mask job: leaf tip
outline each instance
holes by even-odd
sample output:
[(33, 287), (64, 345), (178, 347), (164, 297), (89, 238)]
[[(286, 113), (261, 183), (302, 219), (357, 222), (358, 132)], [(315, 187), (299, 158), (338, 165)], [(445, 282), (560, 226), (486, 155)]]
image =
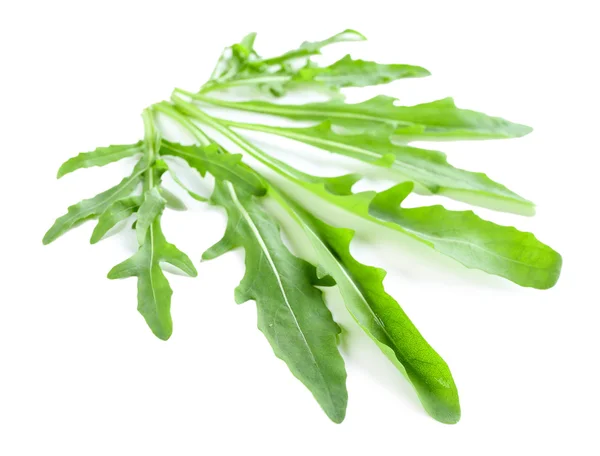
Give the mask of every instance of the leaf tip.
[(336, 424), (340, 424), (344, 421), (345, 417), (345, 410), (344, 413), (339, 414), (335, 415), (328, 415), (332, 422)]
[(154, 335), (159, 339), (163, 341), (168, 341), (172, 334), (172, 329), (169, 330), (164, 331), (155, 331), (153, 330)]
[(366, 41), (367, 37), (363, 34), (353, 29), (347, 29), (345, 30), (339, 34), (340, 36), (347, 35), (351, 35), (352, 39), (347, 40), (350, 41)]
[(323, 410), (331, 421), (336, 424), (341, 424), (344, 420), (346, 415), (347, 403), (347, 395), (341, 403), (328, 404), (328, 406), (324, 407), (324, 404), (320, 404)]
[(554, 264), (553, 262), (553, 267), (546, 281), (533, 287), (542, 290), (547, 290), (553, 288), (557, 283), (560, 277), (562, 268), (563, 260), (561, 255), (557, 252), (553, 250), (555, 257)]
[(527, 135), (533, 132), (534, 131), (533, 127), (528, 126), (523, 124), (514, 124), (515, 136), (516, 137), (522, 137)]
[(47, 245), (53, 242), (58, 236), (53, 230), (54, 226), (53, 225), (44, 235), (42, 241), (43, 245)]

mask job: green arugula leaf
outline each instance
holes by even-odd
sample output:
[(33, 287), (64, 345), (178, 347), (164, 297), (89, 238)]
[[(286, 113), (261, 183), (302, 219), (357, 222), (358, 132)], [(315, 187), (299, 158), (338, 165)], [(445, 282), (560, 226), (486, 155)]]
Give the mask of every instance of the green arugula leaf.
[(133, 196), (118, 200), (111, 204), (98, 218), (98, 222), (91, 236), (90, 243), (94, 244), (102, 240), (107, 233), (116, 225), (120, 222), (128, 218), (138, 210), (143, 200), (142, 196)]
[(399, 184), (381, 193), (370, 191), (352, 193), (351, 188), (363, 176), (353, 174), (332, 178), (318, 178), (306, 175), (302, 181), (295, 178), (294, 182), (322, 199), (356, 216), (407, 235), (456, 260), (468, 268), (477, 269), (506, 278), (521, 286), (545, 289), (552, 287), (558, 279), (562, 264), (561, 255), (535, 238), (533, 234), (520, 231), (513, 227), (499, 225), (482, 219), (471, 211), (450, 211), (439, 205), (414, 208), (401, 208), (400, 204), (412, 190), (413, 184), (409, 182)]
[(172, 290), (161, 268), (161, 262), (166, 262), (176, 267), (189, 276), (196, 277), (197, 272), (189, 257), (174, 246), (166, 241), (160, 225), (160, 214), (158, 214), (146, 231), (146, 236), (138, 251), (130, 258), (112, 268), (108, 275), (108, 279), (119, 279), (131, 277), (138, 277), (138, 309), (155, 335), (162, 340), (166, 340), (172, 335), (172, 321), (170, 313)]
[(132, 174), (128, 177), (124, 179), (117, 185), (99, 194), (92, 198), (84, 200), (76, 204), (69, 207), (67, 213), (57, 219), (53, 225), (46, 233), (43, 239), (43, 244), (46, 245), (52, 242), (66, 232), (73, 228), (90, 219), (98, 217), (115, 202), (131, 194), (140, 183), (142, 175), (148, 166), (148, 162), (143, 159), (136, 165)]
[(356, 60), (352, 59), (350, 55), (347, 55), (330, 66), (324, 67), (310, 66), (300, 69), (298, 73), (293, 77), (292, 81), (300, 83), (314, 81), (321, 83), (333, 88), (354, 87), (362, 87), (388, 83), (398, 79), (430, 76), (430, 72), (421, 67), (403, 64), (380, 64), (372, 61)]
[(219, 84), (213, 84), (204, 88), (200, 93), (206, 93), (214, 90), (242, 86), (255, 86), (262, 88), (276, 96), (281, 96), (285, 94), (287, 89), (295, 87), (305, 88), (309, 87), (314, 90), (319, 90), (321, 86), (334, 90), (345, 87), (361, 87), (388, 83), (395, 80), (407, 78), (424, 77), (430, 74), (426, 69), (416, 66), (401, 64), (381, 64), (374, 62), (353, 59), (348, 55), (333, 64), (325, 67), (320, 67), (310, 62), (304, 67), (297, 70), (292, 68), (285, 68), (275, 72), (246, 72)]
[(103, 166), (120, 160), (124, 158), (131, 157), (143, 153), (143, 141), (129, 145), (113, 145), (106, 147), (100, 147), (91, 152), (81, 153), (62, 164), (57, 173), (57, 179), (79, 169), (97, 166)]
[(185, 94), (199, 101), (214, 105), (240, 110), (280, 116), (296, 120), (330, 121), (334, 124), (352, 130), (379, 130), (396, 135), (406, 141), (413, 140), (483, 139), (508, 138), (524, 136), (532, 131), (530, 127), (513, 123), (497, 117), (492, 117), (479, 112), (457, 108), (453, 100), (449, 98), (412, 106), (396, 106), (394, 98), (380, 95), (360, 103), (348, 104), (338, 99), (322, 102), (297, 105), (274, 104), (264, 101), (255, 101), (235, 102), (215, 99), (201, 94), (193, 94), (177, 89), (175, 93)]
[(399, 181), (410, 180), (417, 185), (416, 192), (423, 194), (439, 194), (455, 199), (491, 208), (532, 216), (535, 211), (533, 203), (521, 197), (504, 186), (495, 182), (482, 173), (474, 173), (453, 167), (446, 161), (446, 155), (441, 152), (392, 143), (388, 135), (382, 135), (365, 133), (351, 134), (341, 134), (334, 131), (330, 122), (326, 121), (316, 126), (303, 128), (275, 127), (226, 121), (226, 125), (252, 130), (275, 134), (308, 144), (328, 151), (382, 167), (390, 168)]
[(448, 366), (425, 340), (395, 300), (384, 291), (383, 282), (386, 272), (381, 269), (361, 264), (350, 254), (350, 244), (354, 235), (353, 230), (331, 227), (276, 192), (270, 192), (301, 228), (313, 247), (316, 254), (319, 269), (331, 275), (338, 286), (347, 309), (359, 325), (406, 376), (414, 386), (426, 410), (433, 418), (444, 423), (457, 423), (460, 418), (460, 409), (458, 393)]
[(347, 396), (345, 384), (346, 374), (343, 360), (337, 349), (337, 338), (340, 330), (324, 303), (321, 292), (313, 285), (317, 283), (316, 271), (313, 266), (291, 254), (282, 242), (278, 226), (253, 198), (249, 192), (235, 188), (231, 183), (217, 181), (211, 202), (226, 209), (228, 216), (227, 229), (223, 239), (204, 253), (203, 259), (215, 258), (237, 247), (243, 247), (245, 251), (246, 273), (235, 293), (236, 302), (241, 303), (250, 300), (256, 300), (259, 328), (265, 335), (277, 356), (285, 362), (293, 373), (312, 393), (330, 419), (337, 423), (341, 422), (345, 415)]
[(543, 289), (551, 288), (558, 280), (562, 264), (562, 258), (555, 250), (539, 241), (532, 233), (522, 232), (513, 227), (498, 225), (480, 218), (472, 211), (450, 211), (440, 205), (412, 208), (403, 208), (398, 205), (406, 198), (410, 190), (411, 184), (401, 184), (376, 195), (368, 207), (368, 214), (382, 221), (384, 226), (408, 233), (431, 245), (438, 251), (455, 259), (468, 268), (474, 268), (506, 278), (522, 286)]
[(193, 277), (197, 276), (197, 271), (188, 256), (173, 245), (167, 242), (161, 229), (160, 220), (167, 201), (160, 195), (161, 175), (168, 170), (167, 164), (159, 158), (158, 152), (161, 145), (161, 136), (155, 125), (153, 108), (147, 108), (142, 114), (144, 125), (144, 160), (152, 165), (144, 172), (143, 193), (143, 200), (139, 207), (135, 227), (139, 248), (133, 256), (112, 268), (108, 274), (108, 279), (118, 279), (132, 277), (138, 277), (138, 309), (155, 335), (165, 341), (172, 335), (172, 321), (170, 311), (172, 290), (161, 268), (161, 263), (166, 262), (176, 267), (189, 276)]

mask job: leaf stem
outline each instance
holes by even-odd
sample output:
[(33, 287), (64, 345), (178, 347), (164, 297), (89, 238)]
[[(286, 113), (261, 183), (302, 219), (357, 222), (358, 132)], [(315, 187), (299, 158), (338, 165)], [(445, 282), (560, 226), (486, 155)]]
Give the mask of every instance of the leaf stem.
[(242, 105), (238, 102), (228, 101), (206, 96), (199, 93), (194, 93), (186, 91), (182, 89), (176, 88), (173, 93), (173, 96), (180, 95), (184, 95), (192, 99), (200, 101), (211, 105), (234, 109), (254, 112), (265, 113), (270, 113), (270, 112), (250, 106)]
[(166, 115), (179, 123), (202, 145), (209, 145), (212, 143), (211, 139), (186, 116), (177, 111), (170, 103), (163, 101), (152, 106), (156, 111)]
[(370, 122), (375, 122), (381, 124), (389, 124), (411, 126), (420, 125), (410, 121), (406, 121), (387, 116), (379, 116), (367, 113), (355, 112), (345, 112), (333, 109), (323, 110), (305, 105), (289, 105), (266, 103), (262, 103), (258, 105), (253, 105), (252, 102), (241, 102), (229, 101), (206, 96), (201, 93), (192, 93), (179, 89), (175, 89), (174, 93), (183, 94), (193, 99), (210, 105), (245, 111), (278, 116), (305, 119), (328, 119), (348, 120)]
[(201, 121), (226, 137), (254, 158), (272, 170), (281, 175), (298, 183), (306, 180), (310, 180), (310, 176), (265, 153), (261, 150), (257, 148), (227, 126), (219, 119), (213, 118), (201, 110), (196, 106), (173, 93), (171, 99), (175, 106), (186, 114), (195, 118)]
[(143, 188), (144, 192), (148, 191), (154, 187), (154, 173), (153, 166), (158, 156), (158, 151), (160, 147), (160, 134), (154, 121), (154, 113), (152, 107), (150, 107), (143, 110), (142, 115), (144, 126), (144, 160), (146, 160), (148, 167), (144, 174)]
[(204, 94), (215, 91), (236, 87), (259, 84), (272, 83), (284, 83), (291, 80), (292, 76), (288, 75), (274, 74), (267, 74), (253, 77), (231, 80), (224, 82), (215, 82), (202, 87), (199, 93)]

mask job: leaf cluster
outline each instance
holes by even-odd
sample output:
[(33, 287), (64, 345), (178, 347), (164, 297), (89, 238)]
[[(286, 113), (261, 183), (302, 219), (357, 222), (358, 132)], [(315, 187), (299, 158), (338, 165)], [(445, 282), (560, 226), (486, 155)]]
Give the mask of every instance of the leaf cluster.
[[(510, 139), (528, 134), (532, 128), (479, 112), (458, 108), (451, 97), (412, 106), (400, 106), (394, 98), (381, 95), (354, 105), (344, 101), (342, 88), (383, 84), (396, 80), (430, 75), (426, 69), (413, 65), (378, 63), (346, 57), (322, 67), (311, 58), (329, 44), (366, 39), (356, 31), (346, 30), (323, 41), (301, 43), (300, 47), (272, 57), (262, 57), (255, 49), (256, 33), (225, 49), (208, 81), (196, 93), (175, 89), (170, 101), (158, 103), (143, 111), (144, 139), (134, 144), (102, 147), (67, 160), (59, 169), (58, 177), (83, 168), (101, 166), (129, 157), (139, 157), (130, 175), (108, 190), (69, 207), (44, 236), (45, 245), (87, 220), (97, 220), (90, 242), (96, 243), (113, 233), (126, 220), (133, 217), (138, 250), (107, 273), (110, 279), (137, 277), (139, 311), (154, 334), (165, 341), (172, 334), (171, 306), (172, 290), (161, 266), (166, 262), (192, 277), (198, 275), (191, 258), (167, 241), (160, 225), (166, 208), (182, 210), (186, 205), (161, 185), (163, 173), (170, 172), (176, 182), (183, 185), (167, 162), (171, 156), (182, 160), (200, 175), (212, 174), (216, 183), (210, 199), (183, 188), (192, 198), (220, 206), (227, 211), (228, 223), (223, 238), (201, 256), (207, 261), (239, 247), (245, 250), (246, 273), (235, 291), (235, 302), (256, 301), (259, 327), (278, 356), (313, 395), (333, 422), (343, 421), (347, 404), (346, 369), (337, 345), (343, 329), (335, 321), (324, 300), (321, 287), (337, 286), (349, 314), (413, 386), (427, 413), (442, 423), (457, 423), (461, 414), (457, 389), (448, 365), (423, 337), (394, 298), (383, 289), (384, 270), (358, 262), (350, 252), (354, 231), (326, 223), (302, 195), (310, 193), (318, 203), (412, 238), (463, 264), (507, 279), (521, 286), (547, 290), (558, 281), (562, 261), (559, 254), (532, 234), (485, 220), (472, 211), (451, 211), (440, 205), (406, 208), (402, 204), (410, 194), (439, 195), (479, 206), (524, 215), (533, 215), (534, 203), (481, 173), (455, 168), (443, 152), (410, 146), (412, 140)], [(364, 171), (335, 177), (312, 176), (280, 160), (248, 138), (251, 130), (282, 137), (362, 162)], [(206, 113), (209, 106), (277, 116), (290, 121), (310, 121), (312, 126), (277, 126), (238, 122)], [(294, 254), (281, 240), (280, 221), (263, 202), (272, 199), (310, 244), (312, 253)], [(371, 169), (385, 168), (397, 183), (385, 191), (353, 192), (354, 185)], [(184, 145), (163, 139), (155, 122), (158, 115), (169, 117), (195, 137), (197, 145)], [(292, 89), (328, 92), (329, 100), (316, 103), (291, 104), (279, 99)], [(220, 95), (242, 87), (255, 88), (261, 96), (235, 102)], [(207, 126), (243, 154), (232, 154), (206, 133)], [(243, 155), (252, 157), (272, 172), (270, 176), (246, 164)]]

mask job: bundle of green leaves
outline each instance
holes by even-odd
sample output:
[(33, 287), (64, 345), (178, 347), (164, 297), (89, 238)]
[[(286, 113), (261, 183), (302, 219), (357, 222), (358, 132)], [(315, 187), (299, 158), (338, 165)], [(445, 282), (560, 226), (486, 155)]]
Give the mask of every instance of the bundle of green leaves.
[[(235, 292), (236, 302), (256, 301), (259, 326), (276, 354), (311, 392), (333, 422), (343, 421), (347, 402), (345, 365), (337, 346), (341, 330), (326, 305), (319, 286), (338, 286), (347, 311), (414, 387), (426, 411), (439, 422), (456, 423), (460, 417), (459, 395), (447, 364), (425, 340), (396, 301), (383, 287), (384, 270), (359, 263), (350, 252), (354, 231), (329, 225), (306, 202), (307, 193), (327, 206), (409, 236), (469, 267), (497, 275), (523, 286), (546, 290), (556, 284), (561, 268), (561, 256), (530, 233), (486, 221), (471, 211), (450, 211), (440, 205), (406, 208), (401, 204), (409, 194), (440, 195), (487, 208), (528, 215), (533, 214), (533, 203), (484, 175), (452, 167), (441, 152), (409, 146), (409, 141), (509, 138), (527, 135), (531, 128), (481, 113), (458, 108), (450, 98), (411, 106), (397, 105), (392, 97), (378, 96), (357, 104), (346, 103), (340, 89), (383, 84), (397, 79), (428, 76), (429, 71), (417, 66), (354, 60), (349, 55), (328, 66), (319, 66), (310, 58), (335, 42), (364, 40), (363, 36), (350, 29), (323, 41), (302, 43), (298, 48), (270, 58), (262, 58), (254, 48), (255, 33), (224, 50), (209, 80), (196, 93), (175, 89), (170, 102), (160, 102), (143, 111), (145, 137), (136, 144), (104, 147), (72, 157), (59, 168), (58, 177), (79, 169), (105, 165), (127, 157), (140, 157), (131, 174), (112, 188), (74, 205), (48, 229), (43, 241), (46, 245), (85, 220), (98, 219), (90, 241), (95, 244), (134, 213), (138, 251), (107, 273), (110, 279), (137, 277), (138, 309), (155, 335), (166, 341), (173, 331), (170, 311), (172, 291), (160, 265), (167, 262), (192, 277), (198, 274), (191, 259), (164, 238), (160, 221), (166, 207), (181, 208), (183, 202), (161, 185), (161, 176), (167, 171), (183, 186), (164, 158), (179, 157), (202, 176), (209, 172), (215, 179), (214, 191), (209, 199), (186, 189), (193, 198), (225, 208), (229, 219), (223, 239), (203, 253), (202, 259), (212, 259), (241, 246), (245, 251), (246, 273)], [(352, 187), (364, 174), (323, 177), (309, 175), (275, 158), (245, 135), (250, 130), (286, 138), (388, 170), (398, 183), (385, 191), (352, 192)], [(293, 254), (282, 240), (278, 218), (264, 206), (265, 198), (274, 201), (303, 234), (311, 247), (310, 262)], [(303, 126), (275, 126), (262, 123), (242, 123), (206, 113), (210, 106), (305, 121)], [(155, 122), (158, 114), (171, 118), (196, 138), (196, 145), (184, 145), (164, 140)], [(247, 165), (240, 154), (232, 154), (205, 132), (207, 127), (269, 170), (270, 176)], [(327, 101), (286, 105), (279, 98), (291, 91), (327, 93)], [(224, 94), (249, 87), (254, 98), (234, 102)]]

